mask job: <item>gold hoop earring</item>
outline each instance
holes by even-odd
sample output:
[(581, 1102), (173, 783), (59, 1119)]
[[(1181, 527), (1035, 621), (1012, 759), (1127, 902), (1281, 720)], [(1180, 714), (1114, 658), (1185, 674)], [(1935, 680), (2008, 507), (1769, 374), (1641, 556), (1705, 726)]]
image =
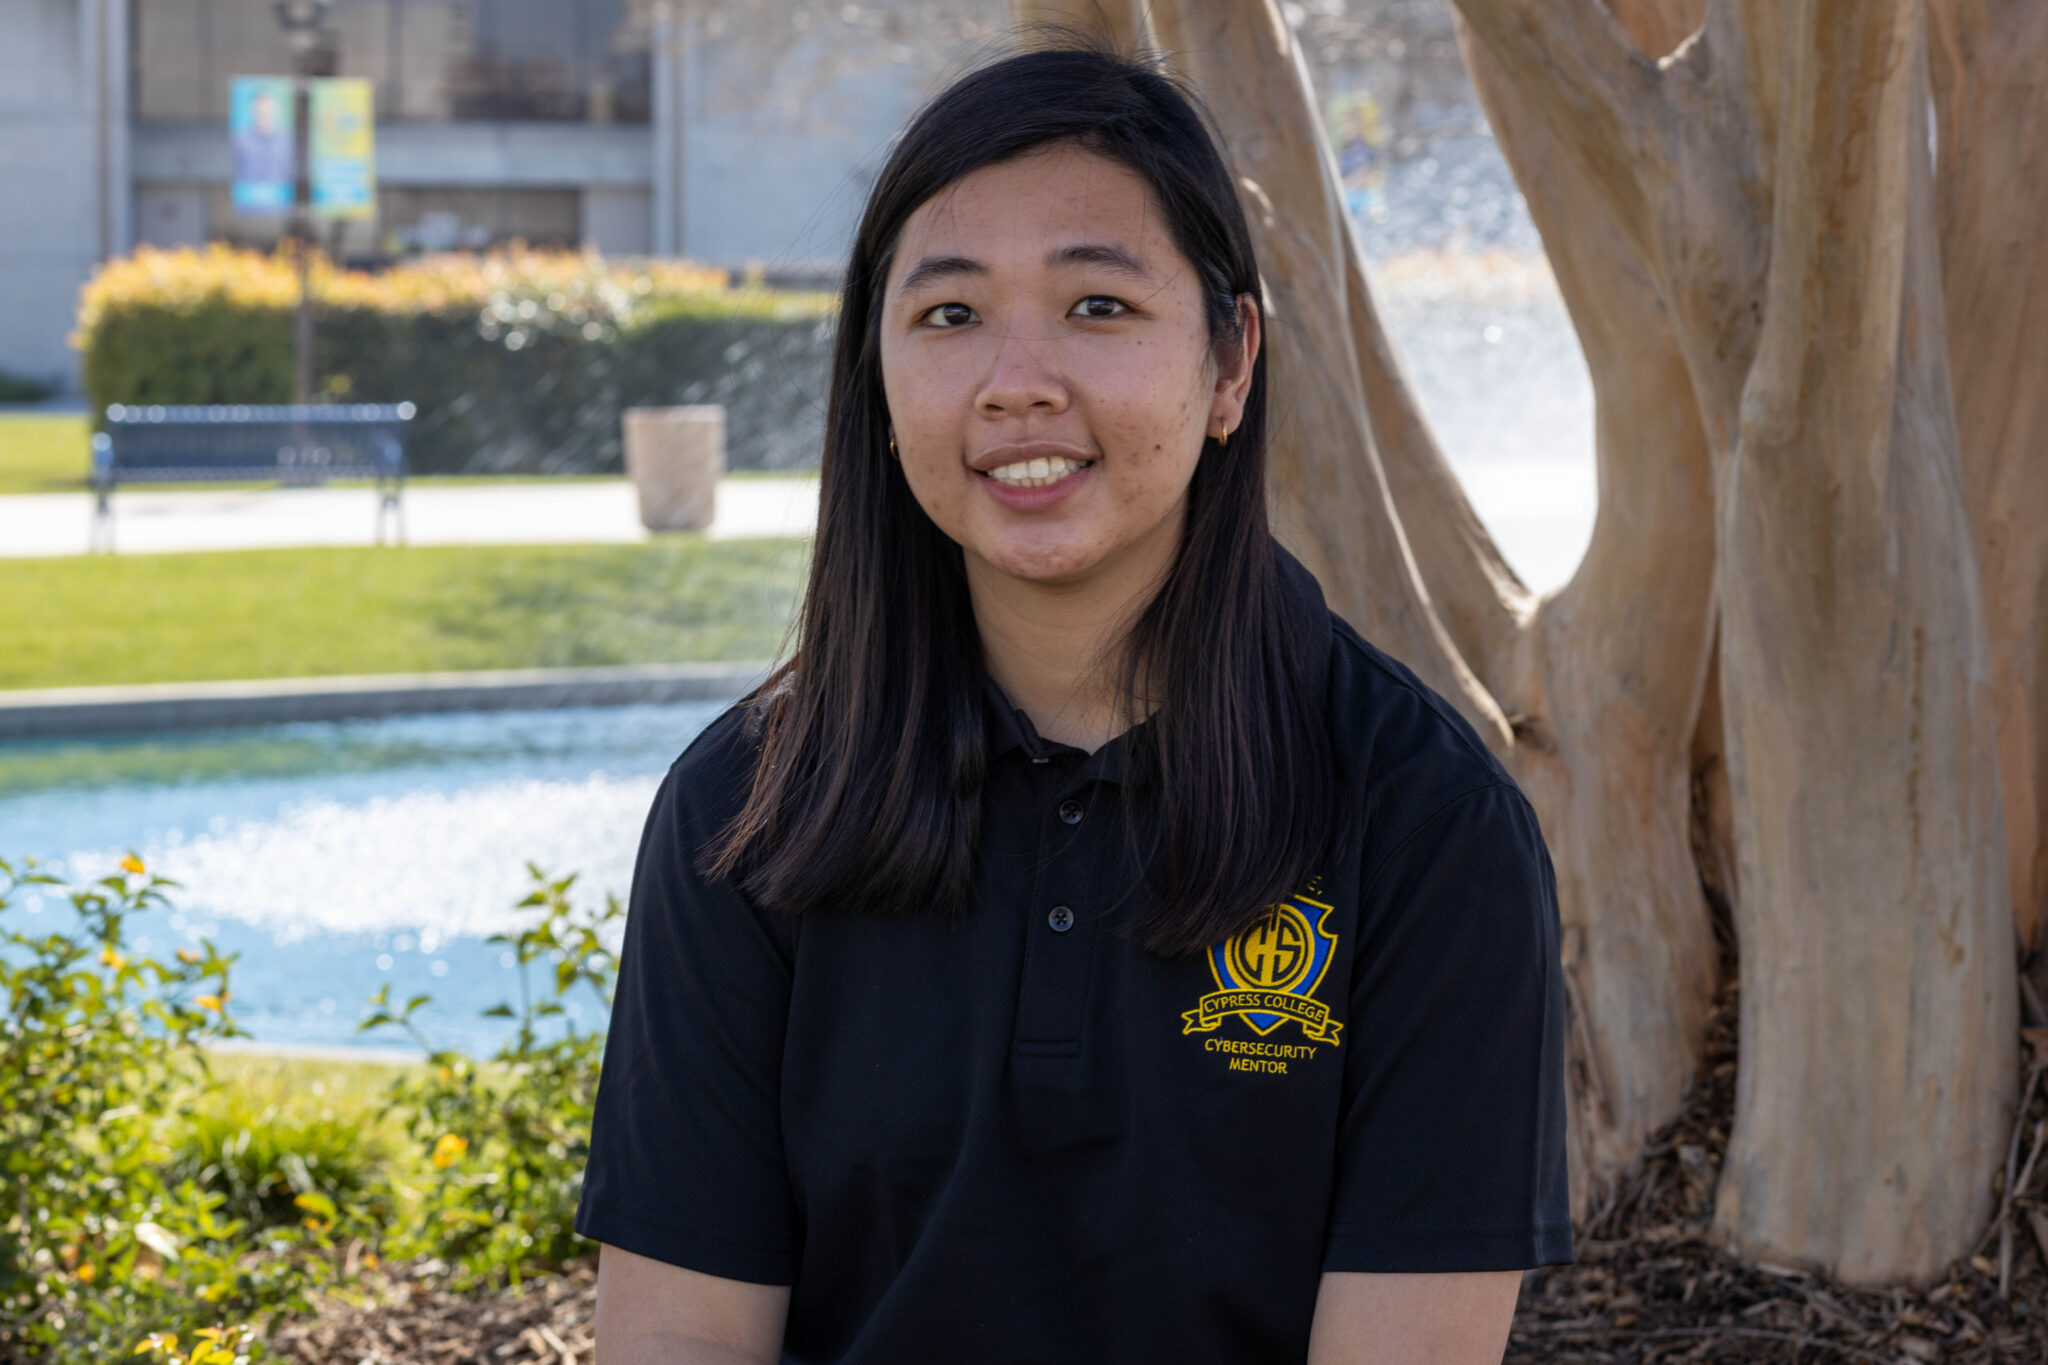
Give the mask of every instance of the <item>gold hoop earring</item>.
[(900, 457), (895, 440), (892, 435), (888, 440), (888, 448), (892, 457), (900, 462)]
[(1225, 426), (1218, 438), (1219, 448), (1227, 448), (1227, 442), (1229, 434), (1229, 428)]

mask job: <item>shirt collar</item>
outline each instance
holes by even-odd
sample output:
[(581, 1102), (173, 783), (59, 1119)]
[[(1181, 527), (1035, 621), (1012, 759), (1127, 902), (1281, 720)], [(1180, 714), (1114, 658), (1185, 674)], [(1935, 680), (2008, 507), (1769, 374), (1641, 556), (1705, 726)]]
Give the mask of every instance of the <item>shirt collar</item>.
[[(1276, 540), (1273, 545), (1276, 572), (1282, 588), (1282, 609), (1294, 619), (1301, 638), (1308, 642), (1302, 661), (1319, 697), (1323, 699), (1332, 645), (1332, 628), (1325, 599), (1316, 578)], [(1016, 707), (993, 678), (983, 673), (989, 761), (997, 760), (1017, 749), (1032, 761), (1046, 761), (1059, 754), (1080, 752), (1072, 747), (1042, 738), (1027, 715)], [(1116, 737), (1090, 755), (1083, 776), (1115, 782), (1120, 780), (1127, 733)]]
[(988, 757), (992, 760), (1002, 757), (1015, 749), (1023, 749), (1027, 755), (1036, 756), (1041, 752), (1044, 743), (1027, 716), (1011, 702), (999, 684), (984, 670), (983, 675), (985, 712), (987, 720), (987, 737)]
[[(984, 673), (985, 705), (988, 727), (988, 758), (991, 763), (1017, 750), (1030, 762), (1046, 762), (1057, 756), (1081, 754), (1078, 748), (1041, 737), (1028, 715), (1015, 705), (995, 680)], [(1084, 780), (1121, 781), (1123, 769), (1123, 755), (1129, 731), (1112, 739), (1088, 756), (1082, 774)]]

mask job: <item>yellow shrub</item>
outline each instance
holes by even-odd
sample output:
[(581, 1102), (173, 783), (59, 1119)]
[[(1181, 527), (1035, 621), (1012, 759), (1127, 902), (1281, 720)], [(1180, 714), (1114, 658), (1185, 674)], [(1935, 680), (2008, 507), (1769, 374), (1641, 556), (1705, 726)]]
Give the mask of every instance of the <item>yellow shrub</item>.
[[(316, 251), (309, 265), (315, 312), (315, 396), (324, 401), (414, 402), (420, 415), (407, 442), (414, 470), (598, 471), (618, 467), (617, 413), (624, 405), (725, 402), (731, 454), (744, 468), (748, 442), (785, 451), (764, 458), (782, 464), (805, 442), (820, 407), (831, 296), (770, 291), (751, 278), (736, 285), (724, 271), (685, 261), (608, 262), (597, 254), (515, 247), (483, 254), (451, 253), (421, 257), (378, 272), (343, 268)], [(144, 248), (104, 265), (83, 288), (72, 345), (82, 352), (82, 378), (91, 405), (283, 403), (293, 397), (293, 318), (299, 295), (298, 264), (290, 248), (271, 253), (215, 244), (171, 250)]]
[[(747, 293), (733, 292), (728, 271), (684, 261), (650, 261), (629, 267), (609, 263), (594, 254), (513, 247), (484, 254), (452, 253), (423, 256), (378, 273), (338, 267), (323, 252), (314, 251), (310, 270), (313, 296), (319, 306), (411, 313), (483, 307), (499, 296), (544, 299), (560, 296), (565, 304), (605, 300), (622, 316), (637, 307), (678, 300), (722, 301), (747, 310)], [(263, 310), (295, 308), (300, 292), (296, 259), (288, 250), (266, 253), (216, 242), (200, 248), (138, 248), (132, 256), (110, 260), (82, 288), (73, 347), (89, 351), (96, 331), (107, 314), (138, 305), (190, 314), (207, 305)], [(797, 305), (816, 312), (816, 298), (796, 295)]]

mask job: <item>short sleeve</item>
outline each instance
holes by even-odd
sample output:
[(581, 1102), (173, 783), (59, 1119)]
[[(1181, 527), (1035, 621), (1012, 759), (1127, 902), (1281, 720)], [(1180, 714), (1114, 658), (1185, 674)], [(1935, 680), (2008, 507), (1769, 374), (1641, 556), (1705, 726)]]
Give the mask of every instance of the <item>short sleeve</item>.
[(735, 764), (720, 758), (721, 745), (709, 734), (672, 767), (655, 797), (638, 852), (576, 1228), (580, 1235), (648, 1257), (721, 1277), (765, 1284), (790, 1284), (794, 1273), (795, 1213), (780, 1132), (779, 1086), (791, 980), (789, 946), (734, 886), (696, 871), (698, 855), (726, 817)]
[(1323, 1268), (1328, 1271), (1423, 1272), (1517, 1269), (1572, 1259), (1566, 1172), (1564, 1064), (1564, 997), (1554, 874), (1533, 813), (1515, 786), (1496, 780), (1453, 798), (1415, 825), (1364, 869), (1332, 1210)]

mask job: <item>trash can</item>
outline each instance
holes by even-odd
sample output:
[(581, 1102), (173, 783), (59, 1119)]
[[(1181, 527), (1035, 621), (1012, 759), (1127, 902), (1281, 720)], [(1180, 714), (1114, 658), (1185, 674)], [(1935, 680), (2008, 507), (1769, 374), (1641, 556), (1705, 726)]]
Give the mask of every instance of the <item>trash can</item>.
[(712, 524), (715, 514), (717, 484), (725, 469), (725, 415), (722, 405), (693, 405), (676, 407), (627, 409), (622, 417), (626, 471), (636, 487), (641, 523), (651, 531), (705, 530)]

